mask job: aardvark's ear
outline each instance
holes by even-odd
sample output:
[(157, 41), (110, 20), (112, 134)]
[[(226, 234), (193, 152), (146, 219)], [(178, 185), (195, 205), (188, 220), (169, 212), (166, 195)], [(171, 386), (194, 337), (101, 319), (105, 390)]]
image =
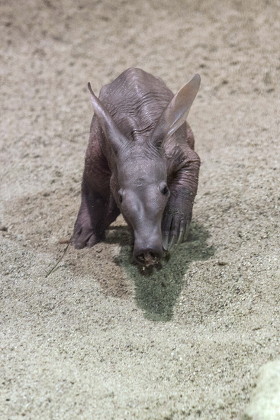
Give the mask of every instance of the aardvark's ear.
[(128, 140), (121, 132), (113, 120), (110, 114), (105, 107), (101, 102), (95, 95), (91, 87), (91, 83), (88, 83), (88, 88), (90, 92), (91, 96), (91, 100), (95, 115), (96, 115), (99, 122), (106, 137), (111, 144), (115, 152), (118, 152), (122, 145), (124, 145)]
[(187, 84), (183, 86), (173, 98), (167, 107), (162, 114), (152, 134), (152, 143), (158, 147), (166, 140), (185, 122), (192, 104), (196, 96), (199, 89), (201, 78), (197, 73)]

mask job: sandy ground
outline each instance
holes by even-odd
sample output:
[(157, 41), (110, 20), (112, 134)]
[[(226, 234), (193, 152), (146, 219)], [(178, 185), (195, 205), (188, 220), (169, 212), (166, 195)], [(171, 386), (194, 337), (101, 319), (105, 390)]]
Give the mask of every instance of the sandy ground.
[[(278, 1), (205, 0), (139, 1), (2, 0), (0, 8), (1, 78), (1, 211), (0, 222), (1, 246), (0, 419), (144, 419), (238, 419), (248, 403), (258, 369), (264, 363), (279, 358), (279, 117), (280, 113), (279, 98), (280, 65), (279, 34), (280, 9)], [(70, 237), (79, 205), (80, 184), (85, 150), (92, 113), (86, 83), (90, 80), (95, 91), (130, 66), (137, 66), (162, 78), (175, 91), (197, 72), (201, 73), (202, 85), (189, 117), (196, 139), (196, 148), (202, 160), (199, 189), (195, 205), (190, 240), (178, 248), (164, 268), (149, 277), (142, 276), (130, 262), (130, 236), (121, 218), (109, 232), (107, 241), (91, 249), (79, 251), (69, 248), (55, 271), (45, 276), (62, 255), (66, 245), (62, 241)]]

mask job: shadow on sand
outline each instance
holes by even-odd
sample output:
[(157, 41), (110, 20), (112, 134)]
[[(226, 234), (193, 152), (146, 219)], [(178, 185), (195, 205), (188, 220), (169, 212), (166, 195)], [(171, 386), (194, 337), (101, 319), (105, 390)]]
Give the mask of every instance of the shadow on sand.
[(148, 319), (156, 321), (168, 321), (172, 319), (174, 306), (178, 298), (185, 283), (184, 278), (191, 262), (199, 260), (206, 260), (214, 255), (214, 246), (207, 246), (208, 233), (203, 226), (193, 223), (191, 229), (188, 241), (175, 248), (172, 252), (170, 258), (166, 258), (159, 270), (155, 268), (150, 271), (144, 271), (137, 266), (131, 263), (131, 241), (129, 232), (125, 227), (121, 227), (115, 232), (110, 234), (108, 238), (108, 242), (115, 242), (115, 233), (118, 237), (118, 243), (121, 243), (121, 252), (115, 259), (115, 263), (123, 268), (134, 283), (135, 289), (135, 299), (137, 304), (144, 312), (144, 316)]

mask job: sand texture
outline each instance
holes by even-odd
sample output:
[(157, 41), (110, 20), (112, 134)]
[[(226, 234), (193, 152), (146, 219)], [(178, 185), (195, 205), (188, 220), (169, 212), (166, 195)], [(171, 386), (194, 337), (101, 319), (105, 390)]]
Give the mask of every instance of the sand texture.
[[(0, 5), (1, 84), (0, 191), (0, 273), (1, 277), (0, 330), (0, 418), (6, 420), (26, 419), (175, 420), (183, 419), (224, 420), (240, 418), (248, 403), (261, 365), (279, 358), (280, 336), (279, 206), (280, 58), (279, 1), (164, 0), (160, 1), (66, 0), (1, 0)], [(188, 242), (178, 247), (161, 271), (145, 277), (131, 263), (131, 235), (120, 217), (108, 232), (107, 240), (91, 249), (75, 250), (71, 247), (63, 254), (72, 231), (80, 200), (80, 185), (92, 111), (86, 85), (89, 80), (95, 92), (127, 68), (139, 67), (163, 79), (174, 92), (198, 72), (202, 76), (202, 85), (188, 118), (196, 139), (196, 149), (202, 161), (198, 194), (195, 201), (191, 234)], [(62, 255), (55, 271), (46, 276)]]

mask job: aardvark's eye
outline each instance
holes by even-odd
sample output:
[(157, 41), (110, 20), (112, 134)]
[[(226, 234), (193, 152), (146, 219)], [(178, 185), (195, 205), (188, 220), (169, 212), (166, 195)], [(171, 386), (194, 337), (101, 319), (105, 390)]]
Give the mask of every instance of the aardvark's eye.
[(121, 190), (119, 190), (118, 193), (119, 202), (122, 203), (123, 199), (123, 194)]
[(167, 184), (165, 183), (161, 183), (160, 186), (160, 191), (163, 195), (167, 195), (169, 194), (169, 190)]

